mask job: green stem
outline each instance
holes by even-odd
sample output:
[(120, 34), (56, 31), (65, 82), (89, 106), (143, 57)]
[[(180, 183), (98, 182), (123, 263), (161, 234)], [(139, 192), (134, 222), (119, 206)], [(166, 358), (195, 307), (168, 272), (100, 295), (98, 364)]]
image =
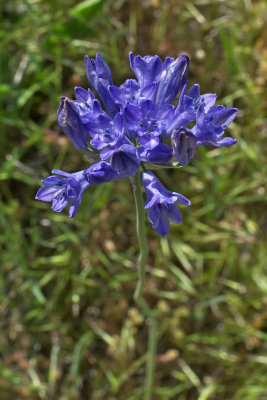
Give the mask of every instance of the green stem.
[(146, 367), (146, 377), (145, 396), (145, 400), (150, 400), (152, 399), (154, 383), (155, 370), (156, 360), (157, 340), (156, 335), (157, 324), (156, 323), (156, 317), (152, 314), (150, 317), (149, 338), (148, 336), (148, 357)]
[(148, 348), (145, 385), (145, 395), (144, 400), (152, 400), (154, 382), (156, 355), (156, 319), (152, 309), (149, 306), (143, 297), (143, 292), (145, 284), (145, 269), (148, 253), (148, 246), (145, 231), (145, 216), (143, 198), (141, 186), (140, 171), (139, 171), (132, 181), (134, 195), (136, 207), (137, 235), (140, 249), (138, 261), (138, 281), (134, 296), (136, 303), (138, 304), (149, 321)]

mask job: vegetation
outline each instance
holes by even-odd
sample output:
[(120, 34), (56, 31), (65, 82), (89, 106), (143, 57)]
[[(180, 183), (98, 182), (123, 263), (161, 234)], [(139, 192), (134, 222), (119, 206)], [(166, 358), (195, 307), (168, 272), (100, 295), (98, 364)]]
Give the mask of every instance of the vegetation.
[(0, 400), (142, 400), (147, 342), (147, 326), (133, 300), (137, 277), (136, 264), (138, 249), (135, 227), (134, 201), (128, 180), (102, 185), (88, 190), (74, 219), (70, 219), (66, 210), (60, 214), (52, 212), (49, 204), (35, 201), (34, 197), (42, 179), (54, 168), (61, 168), (69, 172), (85, 168), (88, 164), (56, 125), (56, 112), (61, 94), (73, 97), (73, 86), (87, 86), (82, 56), (101, 52), (111, 66), (114, 80), (118, 84), (131, 74), (127, 57), (130, 50), (137, 54), (158, 54), (163, 57), (187, 52), (191, 61), (190, 83), (199, 82), (203, 92), (217, 92), (219, 104), (240, 109), (238, 117), (227, 131), (239, 142), (230, 148), (200, 148), (191, 164), (179, 170), (159, 173), (161, 180), (171, 190), (178, 191), (191, 200), (192, 206), (182, 208), (183, 224), (172, 226), (169, 236), (161, 238), (147, 225), (150, 253), (147, 268), (146, 301), (158, 310), (158, 343), (154, 400), (262, 400), (267, 398), (267, 256), (266, 252), (267, 212), (267, 158), (264, 87), (267, 69), (264, 22), (265, 0), (213, 0), (179, 1), (87, 0), (83, 2), (72, 0), (12, 0), (1, 5), (0, 41), (1, 45), (0, 122), (1, 185), (0, 284)]

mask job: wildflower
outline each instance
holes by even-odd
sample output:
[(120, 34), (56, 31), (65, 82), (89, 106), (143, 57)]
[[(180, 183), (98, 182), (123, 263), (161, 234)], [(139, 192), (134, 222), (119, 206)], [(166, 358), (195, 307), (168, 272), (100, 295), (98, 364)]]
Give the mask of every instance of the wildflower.
[(181, 128), (174, 131), (171, 137), (173, 152), (173, 154), (179, 163), (180, 165), (184, 166), (186, 165), (190, 162), (194, 155), (197, 140), (195, 136), (189, 129), (185, 128)]
[(185, 166), (193, 159), (197, 146), (203, 145), (224, 146), (233, 144), (237, 141), (230, 137), (223, 137), (224, 131), (236, 116), (237, 109), (215, 106), (216, 95), (211, 93), (201, 95), (199, 84), (194, 84), (189, 90), (187, 80), (189, 61), (187, 54), (182, 54), (176, 59), (167, 56), (163, 63), (158, 56), (135, 56), (130, 52), (130, 65), (137, 79), (128, 79), (118, 87), (113, 82), (110, 70), (103, 57), (98, 53), (94, 59), (85, 56), (85, 68), (90, 87), (96, 91), (104, 107), (91, 91), (79, 87), (75, 88), (75, 101), (62, 96), (57, 116), (58, 124), (71, 140), (77, 149), (87, 151), (87, 157), (93, 164), (85, 170), (70, 174), (56, 170), (52, 171), (61, 176), (51, 176), (43, 181), (43, 186), (36, 195), (36, 199), (52, 202), (52, 208), (56, 211), (61, 211), (70, 202), (70, 217), (74, 215), (80, 203), (84, 190), (91, 185), (114, 181), (136, 175), (140, 168), (144, 169), (143, 182), (148, 199), (144, 207), (149, 209), (148, 216), (154, 229), (164, 236), (169, 230), (169, 222), (181, 223), (181, 216), (176, 204), (190, 204), (189, 200), (177, 193), (168, 191), (159, 181), (152, 172), (147, 171), (152, 163), (158, 166), (177, 166), (171, 160), (178, 161), (180, 166)]
[(141, 161), (153, 164), (153, 163), (160, 164), (165, 164), (169, 162), (171, 160), (172, 156), (170, 146), (161, 143), (152, 149), (145, 149), (144, 147), (140, 147), (137, 149), (140, 160)]
[(96, 55), (96, 59), (91, 59), (87, 56), (85, 56), (85, 64), (86, 72), (89, 83), (93, 88), (93, 89), (97, 91), (109, 115), (114, 116), (118, 110), (118, 108), (112, 98), (109, 91), (109, 86), (113, 84), (110, 70), (105, 61), (103, 57), (99, 53)]
[(86, 171), (86, 175), (87, 179), (90, 184), (96, 184), (98, 185), (104, 183), (121, 179), (127, 176), (126, 174), (122, 175), (118, 172), (114, 170), (109, 162), (105, 161), (99, 161), (101, 162), (96, 162), (91, 165)]
[(152, 84), (159, 82), (163, 72), (166, 71), (167, 67), (175, 60), (171, 57), (167, 57), (163, 64), (159, 56), (147, 56), (143, 57), (139, 56), (135, 56), (130, 52), (129, 56), (130, 60), (130, 65), (137, 78), (138, 83), (142, 89)]
[(236, 116), (238, 110), (235, 108), (226, 108), (222, 106), (217, 106), (209, 108), (207, 114), (205, 112), (203, 103), (199, 108), (196, 117), (196, 125), (192, 128), (192, 132), (193, 132), (197, 139), (196, 145), (210, 145), (218, 147), (232, 145), (236, 143), (236, 140), (230, 137), (226, 137), (222, 138), (224, 131)]
[(171, 192), (164, 187), (152, 172), (144, 172), (142, 176), (145, 190), (147, 197), (147, 201), (144, 206), (145, 209), (149, 209), (148, 217), (151, 223), (154, 230), (163, 236), (169, 232), (169, 228), (170, 222), (181, 223), (181, 216), (180, 212), (176, 206), (178, 204), (190, 205), (190, 201), (180, 194), (175, 192)]
[(189, 60), (188, 55), (182, 54), (179, 58), (171, 63), (162, 74), (158, 87), (155, 102), (160, 105), (163, 104), (170, 104), (174, 100), (178, 93), (180, 89), (186, 81), (189, 65)]
[(114, 169), (116, 171), (122, 174), (125, 174), (129, 176), (132, 176), (136, 175), (140, 165), (140, 160), (139, 162), (137, 150), (134, 146), (126, 144), (124, 144), (118, 148), (113, 154), (111, 160), (111, 165)]
[(70, 201), (71, 203), (69, 213), (70, 217), (74, 216), (81, 202), (83, 192), (89, 185), (86, 175), (85, 171), (80, 171), (76, 173), (70, 174), (60, 170), (55, 169), (51, 172), (65, 177), (55, 176), (50, 176), (42, 181), (43, 185), (38, 191), (36, 195), (36, 199), (41, 200), (47, 202), (52, 202), (52, 209), (57, 212), (61, 212), (65, 208)]
[(62, 97), (60, 106), (58, 111), (57, 116), (58, 123), (61, 128), (71, 140), (77, 149), (82, 150), (87, 150), (87, 133), (84, 126), (80, 116), (78, 106), (71, 100), (65, 97)]

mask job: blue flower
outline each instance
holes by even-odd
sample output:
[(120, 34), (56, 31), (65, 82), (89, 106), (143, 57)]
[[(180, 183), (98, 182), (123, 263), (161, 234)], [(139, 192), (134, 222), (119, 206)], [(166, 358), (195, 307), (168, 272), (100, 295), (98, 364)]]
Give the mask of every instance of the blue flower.
[(196, 119), (196, 125), (192, 129), (193, 134), (195, 135), (197, 140), (196, 145), (210, 145), (218, 147), (232, 145), (236, 143), (236, 140), (230, 137), (226, 137), (222, 138), (224, 131), (236, 116), (238, 110), (235, 108), (226, 108), (222, 106), (215, 106), (210, 108), (206, 114), (204, 104), (201, 104), (197, 112)]
[(158, 87), (155, 102), (160, 105), (163, 104), (169, 104), (173, 102), (178, 93), (180, 89), (186, 82), (189, 66), (189, 59), (187, 55), (183, 54), (179, 56), (179, 58), (171, 63), (162, 74)]
[(65, 208), (70, 201), (71, 203), (69, 211), (70, 218), (74, 216), (81, 202), (83, 192), (89, 185), (86, 175), (86, 170), (71, 174), (65, 172), (60, 170), (55, 169), (51, 172), (63, 176), (64, 178), (57, 176), (50, 176), (42, 181), (43, 185), (38, 191), (36, 195), (36, 199), (41, 200), (47, 202), (52, 202), (52, 209), (57, 212), (61, 212)]
[(91, 86), (97, 91), (98, 89), (98, 84), (100, 79), (101, 79), (108, 84), (112, 85), (113, 84), (111, 74), (111, 72), (102, 55), (98, 53), (97, 53), (95, 59), (91, 59), (87, 56), (85, 56), (85, 66), (88, 80)]
[(142, 92), (140, 87), (136, 80), (132, 79), (128, 79), (119, 87), (112, 85), (109, 87), (109, 91), (112, 98), (115, 103), (119, 108), (121, 110), (128, 104), (138, 104), (143, 97), (144, 97), (144, 93)]
[(92, 122), (101, 114), (105, 114), (100, 104), (99, 100), (97, 100), (93, 94), (90, 89), (86, 90), (80, 87), (75, 87), (75, 96), (77, 101), (75, 102), (76, 104), (79, 108), (79, 114), (85, 127), (88, 122)]
[(101, 114), (95, 118), (94, 124), (88, 125), (93, 129), (90, 129), (90, 133), (92, 137), (91, 144), (94, 148), (100, 150), (105, 149), (100, 153), (103, 160), (111, 156), (114, 150), (124, 143), (131, 143), (124, 134), (124, 126), (122, 118), (118, 112), (113, 120), (107, 114)]
[(135, 176), (140, 166), (140, 162), (138, 156), (137, 149), (132, 145), (128, 144), (124, 144), (118, 148), (113, 154), (111, 160), (111, 165), (115, 171), (116, 171), (121, 174), (121, 175), (126, 174), (126, 176)]
[(211, 106), (213, 106), (216, 100), (216, 94), (210, 94), (200, 95), (200, 88), (198, 84), (193, 85), (188, 91), (186, 95), (187, 89), (187, 82), (185, 82), (182, 88), (178, 103), (175, 109), (173, 117), (170, 121), (167, 130), (168, 134), (171, 134), (175, 129), (178, 130), (182, 128), (187, 126), (190, 122), (196, 121), (197, 114), (200, 106), (203, 105), (205, 114)]
[(175, 192), (168, 191), (160, 182), (152, 172), (145, 172), (142, 174), (142, 178), (147, 197), (147, 201), (145, 204), (144, 208), (149, 210), (148, 217), (151, 223), (154, 230), (158, 233), (164, 236), (169, 232), (169, 228), (170, 222), (179, 223), (181, 222), (181, 214), (175, 204), (179, 204), (190, 205), (190, 201), (180, 194)]
[(82, 150), (87, 150), (87, 133), (79, 113), (79, 109), (76, 103), (66, 97), (62, 97), (60, 106), (57, 113), (57, 120), (59, 125), (64, 132), (71, 140), (77, 149)]
[(137, 149), (140, 160), (140, 161), (153, 164), (163, 164), (167, 163), (172, 159), (172, 155), (171, 148), (167, 144), (159, 143), (157, 146), (151, 149), (147, 149), (143, 147), (140, 147)]
[(142, 89), (150, 85), (159, 81), (163, 73), (172, 62), (174, 62), (174, 59), (170, 57), (167, 57), (163, 64), (159, 56), (147, 56), (143, 57), (139, 56), (135, 56), (130, 52), (129, 56), (130, 60), (130, 65), (137, 78), (137, 80), (141, 88)]
[[(83, 192), (88, 186), (117, 180), (136, 175), (140, 168), (149, 169), (149, 164), (172, 166), (171, 162), (176, 159), (181, 166), (185, 166), (193, 159), (196, 147), (202, 145), (225, 146), (235, 144), (236, 140), (230, 137), (223, 137), (224, 131), (236, 116), (238, 109), (215, 105), (216, 95), (211, 93), (201, 95), (199, 85), (195, 84), (188, 90), (187, 78), (189, 66), (189, 57), (183, 53), (176, 59), (167, 56), (163, 63), (158, 56), (135, 56), (130, 52), (130, 65), (137, 79), (128, 79), (118, 87), (113, 83), (110, 70), (103, 57), (98, 53), (94, 60), (85, 55), (85, 69), (90, 86), (99, 96), (101, 103), (89, 89), (75, 88), (75, 101), (62, 97), (57, 116), (58, 124), (71, 140), (77, 149), (87, 151), (87, 157), (93, 164), (87, 169), (73, 174), (69, 174), (55, 170), (60, 176), (51, 176), (43, 181), (44, 185), (37, 193), (37, 199), (52, 202), (52, 208), (56, 211), (60, 211), (71, 201), (70, 216), (74, 215), (80, 203)], [(181, 223), (181, 215), (175, 204), (190, 204), (189, 200), (177, 193), (168, 191), (151, 172), (144, 172), (143, 181), (148, 198), (145, 207), (150, 209), (148, 215), (154, 229), (164, 236), (168, 232), (170, 221)]]
[(137, 143), (151, 150), (161, 142), (167, 138), (166, 132), (170, 120), (172, 120), (174, 112), (174, 107), (170, 104), (158, 105), (154, 102), (149, 100), (143, 100), (139, 105), (132, 105), (130, 104), (126, 106), (122, 114), (123, 118), (124, 118), (127, 131), (129, 138), (137, 138)]
[(216, 94), (208, 93), (209, 94), (200, 95), (200, 87), (198, 84), (194, 84), (188, 91), (187, 95), (184, 96), (184, 106), (187, 108), (191, 107), (195, 112), (196, 115), (200, 105), (203, 104), (204, 106), (204, 111), (206, 112), (208, 111), (210, 107), (214, 106), (216, 99)]
[(171, 137), (173, 152), (174, 157), (176, 158), (180, 165), (184, 166), (188, 164), (190, 162), (194, 155), (197, 140), (195, 136), (188, 128), (183, 127), (174, 131)]
[(89, 83), (93, 88), (93, 89), (97, 91), (109, 115), (113, 116), (118, 112), (118, 108), (111, 96), (109, 89), (110, 86), (113, 85), (110, 69), (109, 68), (101, 54), (98, 53), (95, 59), (91, 59), (87, 56), (85, 56), (85, 67), (87, 76)]
[(109, 162), (105, 161), (101, 161), (99, 162), (93, 163), (86, 171), (86, 175), (87, 179), (90, 184), (96, 184), (98, 185), (104, 183), (121, 179), (127, 175), (125, 175), (121, 176), (118, 172), (114, 170)]
[(172, 103), (179, 91), (186, 81), (189, 67), (189, 57), (185, 54), (180, 55), (175, 61), (173, 58), (167, 57), (163, 64), (158, 56), (147, 56), (143, 57), (139, 56), (135, 56), (130, 52), (130, 65), (137, 78), (137, 80), (141, 90), (139, 97), (154, 100), (158, 105)]

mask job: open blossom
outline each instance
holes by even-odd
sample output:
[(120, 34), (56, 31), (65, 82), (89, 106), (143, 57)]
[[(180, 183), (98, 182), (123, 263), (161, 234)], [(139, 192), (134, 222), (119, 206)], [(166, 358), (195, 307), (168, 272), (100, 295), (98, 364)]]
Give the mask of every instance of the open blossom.
[(175, 192), (171, 192), (165, 188), (152, 172), (143, 172), (142, 177), (144, 186), (147, 197), (147, 201), (145, 204), (144, 208), (149, 210), (148, 217), (155, 231), (159, 233), (164, 236), (169, 232), (169, 228), (170, 222), (181, 223), (181, 216), (180, 212), (176, 206), (177, 204), (190, 205), (190, 201), (180, 194)]
[(187, 78), (189, 67), (189, 57), (183, 53), (176, 59), (168, 57), (163, 61), (157, 56), (135, 56), (130, 52), (130, 65), (137, 79), (129, 79), (119, 86), (114, 85), (110, 70), (102, 55), (97, 54), (95, 60), (85, 56), (85, 68), (90, 87), (98, 94), (99, 100), (90, 89), (75, 88), (75, 101), (62, 96), (57, 116), (58, 124), (77, 149), (87, 153), (87, 158), (93, 162), (88, 169), (71, 174), (56, 170), (51, 171), (56, 174), (45, 179), (36, 196), (39, 200), (51, 202), (53, 210), (60, 212), (70, 202), (70, 217), (74, 216), (81, 201), (84, 190), (90, 186), (118, 180), (136, 175), (140, 168), (144, 170), (142, 178), (147, 198), (145, 208), (149, 208), (148, 217), (155, 231), (164, 236), (169, 230), (170, 222), (181, 223), (181, 216), (176, 204), (190, 204), (189, 200), (177, 193), (168, 191), (159, 181), (153, 173), (148, 171), (151, 163), (160, 166), (186, 166), (193, 158), (197, 147), (201, 145), (226, 146), (234, 144), (236, 140), (230, 137), (224, 137), (224, 131), (236, 116), (238, 109), (215, 105), (216, 95), (210, 93), (201, 95), (199, 85), (195, 83), (189, 90)]
[(70, 201), (71, 204), (69, 212), (70, 217), (74, 216), (81, 202), (83, 191), (90, 185), (86, 177), (86, 171), (80, 171), (76, 173), (70, 174), (60, 170), (53, 170), (52, 172), (61, 176), (54, 175), (47, 178), (42, 181), (43, 185), (38, 191), (36, 195), (36, 199), (41, 200), (47, 202), (52, 202), (52, 208), (54, 211), (61, 212), (67, 205)]

